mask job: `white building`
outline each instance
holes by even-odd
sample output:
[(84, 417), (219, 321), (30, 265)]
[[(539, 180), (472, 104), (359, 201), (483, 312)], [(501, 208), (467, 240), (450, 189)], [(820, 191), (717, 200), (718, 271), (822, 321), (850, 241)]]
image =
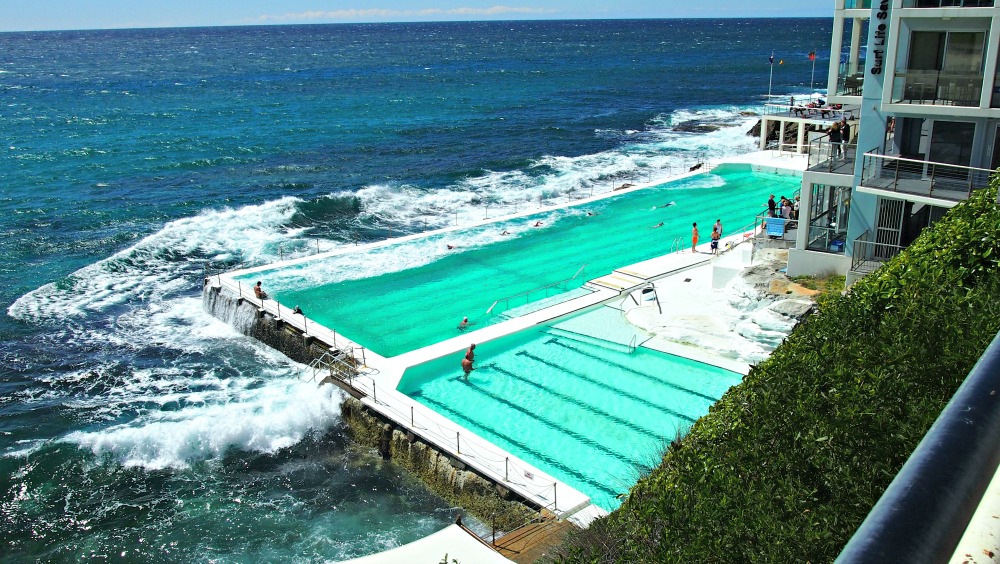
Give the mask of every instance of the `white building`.
[(800, 208), (794, 248), (789, 250), (788, 275), (836, 273), (847, 274), (848, 284), (870, 272), (911, 243), (919, 233), (974, 190), (986, 186), (990, 173), (1000, 165), (1000, 70), (997, 59), (1000, 46), (1000, 8), (991, 0), (836, 0), (828, 84), (828, 103), (854, 108), (859, 121), (841, 157), (825, 136), (809, 142), (810, 163), (802, 182)]

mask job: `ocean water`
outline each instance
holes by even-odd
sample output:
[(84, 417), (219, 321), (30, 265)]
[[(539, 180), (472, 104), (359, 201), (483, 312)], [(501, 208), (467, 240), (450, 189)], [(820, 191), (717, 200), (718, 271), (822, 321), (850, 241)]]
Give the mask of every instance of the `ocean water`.
[(754, 141), (744, 135), (768, 92), (770, 52), (775, 52), (772, 92), (785, 96), (809, 93), (812, 67), (806, 54), (829, 41), (831, 19), (800, 20), (671, 20), (451, 23), (169, 29), (0, 34), (0, 305), (0, 528), (0, 561), (72, 561), (88, 558), (169, 561), (335, 560), (362, 555), (414, 540), (447, 525), (458, 512), (397, 468), (351, 446), (338, 415), (338, 392), (299, 382), (300, 367), (207, 315), (201, 310), (200, 281), (205, 272), (481, 219), (487, 204), (490, 216), (563, 198), (592, 184), (663, 178), (694, 162), (750, 150)]

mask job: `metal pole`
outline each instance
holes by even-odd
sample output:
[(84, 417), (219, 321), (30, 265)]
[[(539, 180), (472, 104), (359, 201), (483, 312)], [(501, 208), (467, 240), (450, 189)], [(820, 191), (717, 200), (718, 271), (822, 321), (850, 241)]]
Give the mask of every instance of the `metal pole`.
[(509, 482), (509, 457), (505, 457), (505, 476), (504, 480)]
[(769, 84), (768, 93), (767, 104), (770, 104), (771, 98), (771, 94), (773, 78), (773, 66), (774, 52), (773, 50), (769, 60), (770, 68)]
[(553, 505), (553, 512), (558, 512), (557, 493), (557, 482), (553, 482), (553, 496), (554, 500)]
[(815, 50), (813, 50), (811, 54), (812, 64), (812, 71), (810, 91), (810, 96), (814, 90), (814, 77), (815, 73), (816, 59)]
[(461, 454), (460, 449), (460, 433), (456, 431), (456, 450), (458, 454)]
[(411, 428), (415, 428), (414, 417), (414, 408), (411, 404)]
[(485, 215), (484, 219), (488, 219), (488, 211), (489, 207), (488, 202), (485, 206)]
[(320, 250), (319, 241), (318, 237), (316, 240), (316, 253), (319, 254)]

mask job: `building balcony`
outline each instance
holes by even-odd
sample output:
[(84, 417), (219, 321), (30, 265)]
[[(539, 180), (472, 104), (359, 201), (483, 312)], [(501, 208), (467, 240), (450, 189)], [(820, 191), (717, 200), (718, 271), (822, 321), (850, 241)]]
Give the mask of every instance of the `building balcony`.
[(810, 143), (808, 150), (808, 159), (807, 172), (820, 172), (853, 175), (857, 151), (857, 143), (830, 143), (828, 135)]
[(904, 0), (902, 8), (931, 8), (954, 7), (994, 7), (994, 0)]
[(955, 202), (963, 201), (971, 195), (972, 191), (987, 186), (992, 170), (925, 161), (875, 153), (865, 153), (861, 183), (861, 188), (898, 194), (901, 199), (912, 199), (918, 197)]
[(893, 80), (891, 102), (895, 103), (979, 107), (984, 78), (983, 72), (959, 72), (928, 70), (905, 70), (896, 72)]
[(896, 244), (881, 243), (870, 240), (870, 232), (866, 231), (853, 241), (850, 272), (859, 276), (864, 276), (873, 272), (900, 253), (904, 247)]

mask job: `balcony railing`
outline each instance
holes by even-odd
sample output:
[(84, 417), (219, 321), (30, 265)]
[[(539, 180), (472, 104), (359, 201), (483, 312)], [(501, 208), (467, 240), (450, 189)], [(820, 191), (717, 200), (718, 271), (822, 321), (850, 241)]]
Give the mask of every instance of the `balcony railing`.
[[(904, 8), (928, 8), (951, 7), (994, 7), (994, 0), (904, 0), (903, 5)], [(848, 4), (852, 1), (848, 0)]]
[(979, 104), (983, 86), (984, 76), (982, 72), (959, 72), (928, 70), (905, 70), (896, 72), (893, 80), (892, 103), (926, 104), (977, 107)]
[(886, 262), (900, 253), (904, 247), (899, 245), (880, 243), (868, 240), (870, 232), (866, 231), (863, 235), (858, 237), (853, 243), (851, 271), (866, 275), (876, 270)]
[(985, 169), (917, 160), (869, 152), (864, 155), (863, 169), (861, 186), (905, 194), (923, 196), (952, 201), (961, 201), (967, 199), (974, 190), (985, 187), (994, 171)]
[[(844, 105), (838, 108), (834, 106), (826, 105), (814, 107), (810, 107), (806, 104), (799, 104), (793, 105), (787, 104), (767, 103), (764, 108), (764, 114), (768, 116), (807, 118), (814, 122), (831, 123), (846, 118), (853, 121), (860, 113), (859, 107)], [(801, 102), (809, 102), (809, 98), (804, 98)]]
[(827, 135), (809, 144), (808, 155), (808, 170), (814, 172), (828, 172), (844, 174), (853, 174), (855, 160), (857, 152), (857, 144), (851, 143), (835, 143), (830, 141)]

